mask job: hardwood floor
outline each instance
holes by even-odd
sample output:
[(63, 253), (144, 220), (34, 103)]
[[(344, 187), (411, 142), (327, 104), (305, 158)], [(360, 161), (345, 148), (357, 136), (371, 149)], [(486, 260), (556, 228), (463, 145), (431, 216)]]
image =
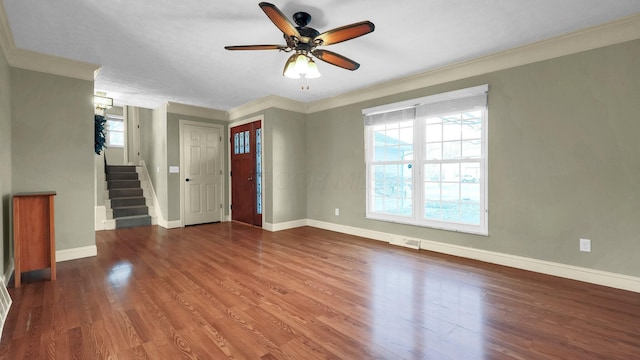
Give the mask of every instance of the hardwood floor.
[(375, 359), (640, 359), (640, 294), (618, 290), (442, 255), (397, 247), (384, 243), (307, 227), (273, 233), (233, 223), (222, 223), (167, 230), (155, 226), (97, 232), (98, 257), (58, 263), (56, 282), (46, 281), (48, 274), (36, 272), (24, 275), (22, 288), (9, 288), (13, 301), (0, 344), (0, 359)]

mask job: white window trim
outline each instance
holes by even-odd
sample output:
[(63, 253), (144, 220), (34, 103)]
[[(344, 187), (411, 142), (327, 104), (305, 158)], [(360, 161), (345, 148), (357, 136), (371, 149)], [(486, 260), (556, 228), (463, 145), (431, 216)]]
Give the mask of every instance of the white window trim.
[[(370, 142), (374, 139), (371, 135), (372, 127), (366, 126), (364, 131), (365, 141), (366, 191), (366, 218), (375, 220), (426, 227), (443, 230), (460, 232), (488, 236), (488, 105), (482, 111), (482, 123), (481, 146), (483, 157), (479, 159), (474, 159), (469, 161), (479, 162), (482, 176), (480, 182), (481, 189), (480, 206), (480, 225), (474, 225), (443, 221), (437, 221), (424, 219), (424, 207), (421, 203), (423, 199), (422, 189), (423, 173), (423, 163), (418, 164), (416, 159), (412, 160), (413, 165), (413, 214), (409, 216), (384, 214), (372, 211), (371, 196), (371, 174), (370, 167), (373, 162), (371, 158), (374, 145)], [(488, 84), (409, 100), (365, 109), (361, 110), (364, 117), (414, 107), (421, 105), (474, 96), (488, 92)], [(419, 122), (415, 119), (414, 130), (418, 132), (413, 138), (424, 139), (424, 126), (420, 126)], [(423, 141), (414, 142), (414, 154), (424, 154)], [(384, 162), (389, 165), (395, 162)], [(404, 163), (402, 160), (395, 163)], [(416, 203), (420, 204), (416, 208)]]

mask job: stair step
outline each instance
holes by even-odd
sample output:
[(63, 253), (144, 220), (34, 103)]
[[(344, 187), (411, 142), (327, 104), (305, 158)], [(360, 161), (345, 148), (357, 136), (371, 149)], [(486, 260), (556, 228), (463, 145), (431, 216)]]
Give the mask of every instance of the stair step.
[(113, 172), (111, 173), (107, 173), (106, 175), (106, 179), (107, 181), (118, 180), (138, 180), (138, 173), (136, 172)]
[(136, 172), (136, 166), (132, 165), (108, 165), (106, 169), (106, 173), (119, 172)]
[(127, 228), (142, 226), (151, 226), (151, 216), (147, 215), (139, 215), (137, 216), (129, 216), (115, 219), (116, 225), (116, 229)]
[(111, 201), (111, 208), (115, 208), (128, 206), (145, 205), (146, 205), (146, 200), (145, 198), (140, 196), (135, 196), (137, 197), (114, 197), (110, 199)]
[(117, 219), (123, 217), (139, 215), (148, 215), (148, 206), (125, 206), (121, 207), (112, 208), (113, 212), (113, 218)]
[(107, 181), (107, 188), (110, 189), (134, 188), (140, 188), (140, 181), (138, 180), (109, 180), (111, 181)]
[(143, 194), (143, 189), (139, 188), (124, 188), (122, 189), (110, 189), (108, 190), (110, 199), (120, 198), (133, 197), (142, 197), (144, 193)]
[(106, 169), (106, 175), (108, 194), (115, 224), (115, 229), (143, 226), (150, 226), (152, 223), (152, 218), (149, 214), (149, 209), (146, 205), (146, 201), (137, 170), (135, 165), (109, 165)]

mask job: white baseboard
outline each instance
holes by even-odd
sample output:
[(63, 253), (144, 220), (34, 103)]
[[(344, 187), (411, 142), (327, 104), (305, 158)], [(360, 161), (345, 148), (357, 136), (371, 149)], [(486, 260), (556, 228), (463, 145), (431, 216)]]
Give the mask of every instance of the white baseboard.
[(56, 262), (60, 262), (89, 257), (97, 256), (97, 249), (96, 245), (90, 245), (92, 246), (87, 246), (75, 248), (60, 250), (56, 250)]
[(476, 260), (559, 277), (640, 293), (640, 277), (631, 276), (570, 265), (519, 256), (466, 247), (428, 240), (405, 237), (393, 234), (308, 219), (305, 225), (332, 231), (388, 242), (401, 237), (407, 240), (416, 240), (420, 242), (420, 249)]
[(106, 212), (106, 206), (96, 206), (95, 209), (95, 231), (105, 230), (105, 226), (104, 223), (106, 219), (107, 221)]
[(164, 228), (169, 229), (178, 228), (182, 227), (182, 223), (181, 220), (166, 221), (166, 220), (158, 218), (158, 225)]
[(108, 219), (104, 221), (104, 230), (115, 230), (116, 228), (116, 221), (113, 219)]
[(640, 278), (626, 275), (592, 269), (559, 263), (513, 255), (466, 247), (442, 243), (428, 240), (421, 240), (421, 249), (467, 258), (481, 261), (535, 272), (564, 278), (586, 282), (640, 293)]
[(365, 229), (343, 225), (309, 219), (307, 219), (307, 225), (313, 227), (319, 228), (332, 231), (358, 236), (380, 241), (386, 242), (390, 242), (393, 234), (386, 233)]
[(266, 223), (268, 222), (263, 223), (263, 229), (273, 232), (294, 228), (306, 226), (308, 221), (307, 219), (299, 219), (301, 220), (297, 220), (286, 222), (273, 224), (271, 223)]

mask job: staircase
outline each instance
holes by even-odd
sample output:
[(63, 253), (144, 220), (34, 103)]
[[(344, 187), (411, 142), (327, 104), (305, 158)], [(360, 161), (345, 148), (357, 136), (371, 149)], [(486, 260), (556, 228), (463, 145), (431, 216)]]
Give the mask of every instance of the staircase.
[(108, 165), (106, 169), (107, 190), (111, 211), (111, 217), (115, 222), (115, 229), (152, 225), (152, 221), (138, 174), (136, 171), (136, 166), (130, 165)]

